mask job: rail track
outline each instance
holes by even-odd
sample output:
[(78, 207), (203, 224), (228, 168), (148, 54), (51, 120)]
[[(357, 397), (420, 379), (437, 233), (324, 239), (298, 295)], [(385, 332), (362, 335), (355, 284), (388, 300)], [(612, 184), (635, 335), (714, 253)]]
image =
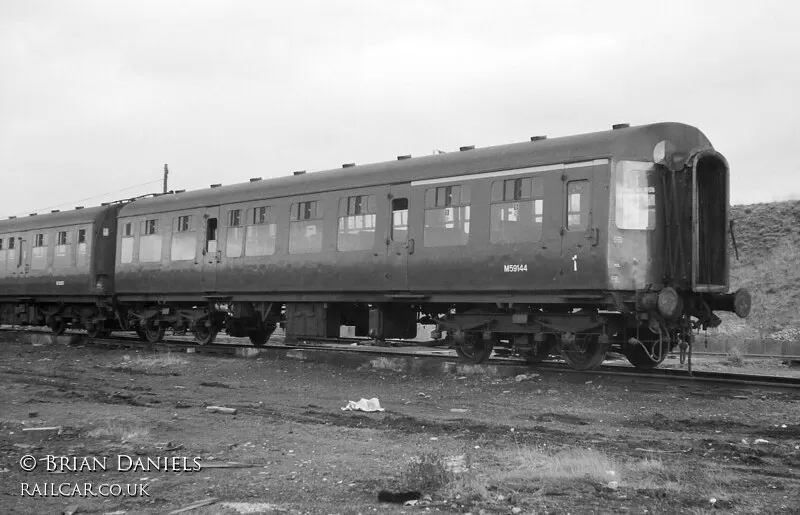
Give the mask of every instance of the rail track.
[[(457, 357), (453, 351), (422, 344), (412, 347), (406, 341), (404, 347), (389, 347), (368, 345), (369, 339), (342, 338), (334, 344), (334, 340), (308, 340), (297, 343), (286, 343), (280, 334), (273, 336), (265, 346), (257, 348), (248, 343), (229, 342), (200, 345), (189, 337), (173, 337), (158, 343), (142, 341), (135, 334), (101, 338), (90, 338), (86, 334), (73, 332), (63, 335), (74, 340), (70, 343), (101, 348), (126, 348), (159, 352), (171, 352), (178, 351), (221, 356), (253, 356), (269, 352), (322, 352), (364, 357), (365, 361), (377, 357), (404, 359), (421, 359), (437, 361), (441, 363), (452, 362), (454, 372), (459, 373)], [(749, 374), (695, 370), (690, 373), (683, 369), (659, 368), (647, 371), (637, 370), (627, 364), (605, 364), (597, 369), (589, 371), (576, 371), (557, 359), (551, 359), (529, 365), (522, 360), (512, 357), (493, 357), (481, 365), (462, 365), (468, 367), (493, 366), (497, 376), (510, 376), (534, 372), (563, 373), (579, 378), (586, 378), (606, 376), (649, 382), (687, 382), (695, 384), (779, 388), (800, 391), (800, 377), (759, 374)], [(14, 333), (48, 335), (52, 333), (41, 331), (23, 331), (0, 329), (0, 334), (6, 340), (14, 338)], [(777, 360), (790, 358), (774, 356)]]

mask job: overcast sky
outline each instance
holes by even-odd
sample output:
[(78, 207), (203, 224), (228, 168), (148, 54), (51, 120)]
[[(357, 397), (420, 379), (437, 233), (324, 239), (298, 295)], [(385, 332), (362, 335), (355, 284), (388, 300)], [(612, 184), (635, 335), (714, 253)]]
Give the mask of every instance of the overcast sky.
[(316, 170), (392, 159), (401, 154), (426, 155), (437, 149), (450, 151), (464, 145), (488, 146), (528, 140), (531, 135), (546, 134), (551, 137), (608, 129), (614, 123), (684, 122), (699, 127), (731, 164), (733, 204), (800, 198), (800, 14), (794, 1), (631, 2), (375, 0), (265, 1), (68, 1), (0, 0), (0, 22), (0, 216), (87, 205), (160, 190), (163, 164), (170, 164), (170, 189), (192, 189), (288, 174), (297, 169)]

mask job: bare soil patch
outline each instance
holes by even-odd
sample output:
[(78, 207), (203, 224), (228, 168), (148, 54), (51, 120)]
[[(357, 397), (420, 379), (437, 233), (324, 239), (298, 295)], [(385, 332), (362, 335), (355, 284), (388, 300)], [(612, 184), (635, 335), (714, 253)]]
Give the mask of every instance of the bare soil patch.
[[(425, 510), (453, 513), (707, 513), (797, 513), (800, 502), (800, 393), (663, 384), (649, 385), (614, 379), (547, 373), (519, 382), (476, 375), (410, 376), (388, 370), (361, 370), (282, 359), (233, 359), (190, 354), (160, 354), (56, 346), (44, 347), (7, 343), (0, 346), (0, 454), (0, 513), (60, 513), (71, 508), (80, 513), (166, 513), (204, 500), (213, 500), (186, 513), (412, 513)], [(147, 496), (22, 496), (21, 484), (50, 484), (147, 484)], [(108, 458), (106, 470), (47, 470), (47, 456)], [(419, 491), (423, 496), (415, 506), (378, 504), (378, 491)], [(386, 411), (373, 413), (342, 411), (348, 400), (377, 397)], [(19, 460), (28, 454), (39, 460), (34, 471), (23, 471)], [(210, 413), (207, 406), (232, 407), (236, 414)], [(204, 468), (193, 470), (195, 458)]]

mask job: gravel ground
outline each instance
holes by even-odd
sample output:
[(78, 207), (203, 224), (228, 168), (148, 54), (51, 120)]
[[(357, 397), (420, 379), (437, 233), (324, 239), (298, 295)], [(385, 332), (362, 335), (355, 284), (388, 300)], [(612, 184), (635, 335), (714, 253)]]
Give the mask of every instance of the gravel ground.
[[(800, 513), (800, 392), (638, 383), (630, 379), (540, 372), (520, 380), (473, 375), (409, 376), (387, 370), (355, 369), (283, 359), (233, 359), (181, 353), (160, 354), (90, 348), (0, 343), (2, 390), (0, 397), (0, 513), (167, 513), (208, 499), (211, 503), (185, 513), (508, 513)], [(377, 502), (380, 489), (395, 492), (414, 490), (426, 495), (414, 506)], [(379, 398), (384, 412), (341, 411), (342, 406), (362, 398)], [(792, 373), (776, 361), (758, 361), (756, 365), (731, 368), (737, 372)], [(94, 498), (100, 485), (133, 485), (133, 495), (121, 497), (111, 486)], [(234, 408), (235, 414), (207, 411), (207, 405)], [(730, 368), (724, 358), (707, 366)]]

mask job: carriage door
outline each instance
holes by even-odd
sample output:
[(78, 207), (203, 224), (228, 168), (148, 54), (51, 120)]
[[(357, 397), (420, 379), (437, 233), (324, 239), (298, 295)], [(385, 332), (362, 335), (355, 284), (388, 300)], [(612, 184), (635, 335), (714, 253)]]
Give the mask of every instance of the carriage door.
[[(12, 273), (12, 277), (17, 279), (13, 292), (22, 296), (27, 292), (25, 287), (26, 283), (23, 279), (27, 277), (27, 273), (30, 267), (28, 260), (27, 234), (16, 238), (15, 252), (8, 252), (8, 260), (7, 269)], [(12, 257), (13, 254), (13, 261), (11, 261)]]
[(386, 240), (386, 266), (384, 274), (386, 289), (390, 291), (397, 291), (408, 290), (408, 257), (414, 250), (414, 241), (409, 231), (409, 211), (410, 189), (408, 185), (391, 186), (388, 201), (388, 214), (384, 211), (384, 219), (387, 224)]
[(562, 211), (562, 223), (561, 227), (562, 241), (560, 272), (560, 282), (563, 287), (578, 289), (591, 289), (595, 263), (595, 246), (598, 242), (599, 230), (593, 222), (593, 198), (592, 175), (593, 167), (591, 163), (584, 166), (564, 169), (562, 177), (563, 186), (561, 213)]
[(203, 216), (205, 233), (204, 236), (201, 253), (203, 259), (202, 264), (202, 279), (203, 283), (202, 290), (205, 292), (214, 292), (217, 288), (217, 273), (219, 264), (221, 261), (221, 255), (222, 249), (218, 242), (220, 231), (219, 216), (220, 210), (218, 206), (211, 208), (207, 208)]

